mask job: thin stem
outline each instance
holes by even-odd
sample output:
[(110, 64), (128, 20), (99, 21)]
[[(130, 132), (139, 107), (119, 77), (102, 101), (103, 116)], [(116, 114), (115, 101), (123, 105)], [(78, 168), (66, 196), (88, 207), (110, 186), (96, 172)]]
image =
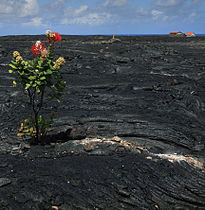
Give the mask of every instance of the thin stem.
[(32, 95), (30, 89), (27, 89), (28, 94), (30, 102), (30, 106), (32, 103)]
[(36, 105), (36, 109), (35, 106), (35, 101), (34, 99), (33, 107), (34, 117), (36, 132), (36, 138), (38, 139), (36, 139), (39, 143), (40, 139), (39, 134), (40, 134), (39, 129), (38, 118), (39, 120), (39, 113), (42, 107), (43, 103), (44, 94), (45, 90), (45, 87), (44, 87), (41, 93), (40, 102), (40, 103)]
[(38, 120), (38, 112), (35, 106), (36, 91), (34, 91), (34, 93), (32, 95), (32, 110), (34, 117), (34, 124), (36, 132), (36, 137), (37, 143), (39, 141), (39, 137), (38, 139), (39, 135), (39, 131)]
[(38, 113), (41, 109), (43, 104), (44, 93), (45, 91), (45, 87), (44, 87), (41, 93), (40, 103), (38, 105)]
[(38, 143), (39, 141), (39, 131), (38, 118), (38, 112), (36, 112), (34, 116), (35, 117), (35, 121), (36, 133), (36, 139)]

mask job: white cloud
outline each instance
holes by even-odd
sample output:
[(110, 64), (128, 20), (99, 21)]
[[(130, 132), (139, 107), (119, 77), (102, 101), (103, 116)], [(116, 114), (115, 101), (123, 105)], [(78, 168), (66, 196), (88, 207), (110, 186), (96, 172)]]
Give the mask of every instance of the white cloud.
[(167, 7), (172, 6), (176, 6), (185, 1), (183, 0), (158, 0), (156, 4), (158, 6), (163, 6)]
[(21, 0), (17, 1), (11, 0), (0, 0), (0, 17), (4, 16), (9, 17), (9, 16), (17, 18), (20, 17), (33, 16), (37, 14), (38, 14), (39, 10), (38, 0)]
[(64, 17), (71, 17), (83, 15), (81, 14), (84, 13), (88, 10), (88, 6), (86, 5), (82, 5), (77, 9), (72, 8), (74, 7), (67, 7), (64, 11)]
[(62, 21), (62, 24), (79, 24), (96, 25), (100, 25), (105, 23), (108, 22), (108, 21), (111, 17), (111, 15), (107, 13), (97, 14), (99, 13), (90, 13), (88, 14), (83, 16), (72, 18), (73, 17), (68, 18), (64, 18)]
[(151, 12), (153, 16), (159, 16), (163, 14), (163, 12), (158, 10), (152, 10)]
[[(109, 24), (108, 29), (113, 23), (113, 28), (120, 28), (119, 31), (131, 25), (142, 24), (144, 28), (147, 23), (152, 24), (167, 25), (167, 23), (174, 25), (174, 24), (178, 25), (183, 23), (194, 22), (201, 17), (204, 17), (202, 4), (204, 4), (205, 0), (149, 0), (147, 5), (143, 7), (144, 4), (133, 4), (134, 0), (129, 0), (130, 5), (127, 0), (78, 0), (82, 3), (77, 8), (72, 7), (73, 0), (48, 0), (44, 1), (36, 0), (0, 0), (0, 23), (5, 27), (9, 24), (13, 24), (26, 27), (32, 26), (30, 27), (46, 26), (45, 23), (51, 26), (56, 26), (62, 24), (74, 24), (78, 27), (77, 25), (92, 26), (99, 26), (105, 24)], [(92, 4), (92, 2), (99, 2), (96, 4)], [(85, 2), (90, 2), (87, 6)]]
[(143, 8), (140, 8), (137, 12), (138, 15), (143, 16), (150, 14), (149, 13), (149, 11)]
[(106, 6), (122, 6), (126, 4), (128, 0), (106, 0), (103, 5)]
[(0, 15), (1, 21), (3, 24), (7, 24), (7, 23), (11, 24), (13, 22), (16, 24), (20, 24), (24, 26), (41, 26), (45, 24), (42, 24), (42, 18), (38, 16), (39, 11), (40, 9), (37, 0), (17, 0), (19, 1), (13, 0), (0, 0), (1, 5), (0, 6)]
[(13, 10), (13, 9), (10, 3), (9, 2), (7, 3), (2, 2), (0, 8), (0, 13), (4, 14), (8, 14), (12, 12)]
[(51, 3), (53, 6), (62, 5), (67, 1), (65, 0), (55, 0)]
[(43, 19), (39, 17), (35, 17), (31, 19), (31, 21), (23, 23), (21, 24), (24, 26), (33, 26), (31, 27), (35, 26), (36, 27), (41, 26), (45, 26), (47, 25), (43, 24), (43, 20), (42, 22)]
[(21, 14), (20, 12), (20, 17), (30, 16), (38, 14), (39, 10), (39, 8), (38, 1), (36, 0), (25, 0), (24, 3), (20, 8)]
[(44, 5), (42, 10), (46, 13), (50, 13), (51, 15), (51, 13), (56, 15), (57, 14), (62, 14), (64, 12), (65, 8), (65, 4), (67, 0), (55, 0), (53, 1), (48, 3)]
[(73, 7), (69, 7), (64, 10), (64, 15), (61, 22), (63, 24), (75, 24), (94, 25), (100, 25), (105, 23), (109, 21), (110, 20), (112, 15), (107, 12), (103, 11), (99, 11), (98, 9), (89, 8), (88, 5), (81, 5), (79, 8), (75, 9)]
[(193, 22), (195, 21), (198, 16), (199, 18), (200, 13), (196, 11), (199, 11), (199, 5), (201, 5), (203, 1), (201, 0), (157, 0), (155, 5), (152, 11), (152, 19), (155, 20), (167, 21), (168, 19), (172, 22), (169, 23), (174, 23), (176, 24), (183, 23), (183, 24), (191, 21)]
[(75, 10), (75, 14), (77, 15), (80, 14), (88, 9), (88, 6), (86, 5), (82, 5), (80, 8)]
[(159, 10), (152, 10), (151, 13), (153, 17), (153, 20), (156, 20), (160, 18), (163, 14), (163, 12)]

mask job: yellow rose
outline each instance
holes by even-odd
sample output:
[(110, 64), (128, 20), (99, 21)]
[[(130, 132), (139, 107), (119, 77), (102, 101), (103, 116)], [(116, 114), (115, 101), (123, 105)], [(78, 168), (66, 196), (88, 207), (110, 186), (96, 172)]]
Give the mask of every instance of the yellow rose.
[(20, 53), (18, 51), (14, 51), (13, 53), (13, 57), (21, 56), (20, 55)]
[(23, 59), (21, 56), (17, 56), (16, 58), (16, 62), (20, 62), (24, 60)]
[(56, 62), (62, 64), (66, 63), (65, 62), (65, 59), (63, 57), (59, 57)]
[(66, 61), (65, 60), (63, 57), (59, 57), (56, 61), (55, 63), (54, 61), (54, 67), (53, 65), (54, 69), (56, 69), (65, 64)]

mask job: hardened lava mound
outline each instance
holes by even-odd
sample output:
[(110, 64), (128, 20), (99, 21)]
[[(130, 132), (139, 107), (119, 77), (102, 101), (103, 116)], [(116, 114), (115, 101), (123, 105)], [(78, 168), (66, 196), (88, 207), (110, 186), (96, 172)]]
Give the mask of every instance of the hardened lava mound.
[(8, 73), (9, 65), (13, 51), (18, 50), (25, 60), (33, 58), (30, 48), (37, 40), (46, 41), (44, 35), (34, 36), (8, 36), (0, 37), (0, 178), (0, 209), (4, 210), (53, 209), (65, 210), (72, 209), (198, 209), (205, 209), (205, 130), (205, 37), (188, 38), (184, 37), (150, 36), (111, 37), (107, 36), (74, 36), (62, 35), (62, 41), (55, 44), (56, 57), (63, 56), (67, 62), (62, 69), (63, 78), (67, 83), (66, 91), (60, 103), (53, 100), (46, 100), (42, 111), (44, 115), (48, 114), (53, 111), (57, 113), (54, 123), (42, 145), (32, 145), (29, 139), (22, 139), (17, 137), (18, 130), (22, 121), (27, 117), (30, 112), (26, 95), (20, 87), (13, 87), (12, 82), (15, 76)]

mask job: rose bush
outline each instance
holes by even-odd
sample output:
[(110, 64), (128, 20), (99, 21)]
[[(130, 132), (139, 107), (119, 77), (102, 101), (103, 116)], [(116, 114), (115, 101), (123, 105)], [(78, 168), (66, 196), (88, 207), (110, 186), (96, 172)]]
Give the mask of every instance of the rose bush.
[(66, 83), (62, 78), (60, 71), (60, 67), (65, 64), (65, 60), (63, 57), (59, 57), (56, 61), (54, 54), (54, 43), (60, 41), (61, 41), (61, 35), (55, 32), (53, 33), (49, 30), (46, 31), (47, 41), (49, 44), (48, 48), (46, 49), (45, 45), (38, 40), (31, 48), (31, 52), (37, 57), (32, 60), (25, 61), (18, 51), (13, 51), (13, 58), (10, 65), (13, 70), (9, 70), (9, 73), (14, 73), (16, 76), (16, 80), (12, 82), (15, 87), (19, 83), (27, 93), (30, 101), (31, 116), (24, 120), (21, 124), (19, 131), (18, 136), (22, 136), (26, 135), (31, 136), (33, 140), (37, 143), (42, 142), (46, 134), (46, 129), (50, 127), (53, 119), (53, 114), (48, 121), (40, 114), (41, 109), (43, 105), (45, 95), (47, 89), (47, 96), (50, 98), (56, 98), (59, 103), (60, 101), (60, 97), (63, 93)]

